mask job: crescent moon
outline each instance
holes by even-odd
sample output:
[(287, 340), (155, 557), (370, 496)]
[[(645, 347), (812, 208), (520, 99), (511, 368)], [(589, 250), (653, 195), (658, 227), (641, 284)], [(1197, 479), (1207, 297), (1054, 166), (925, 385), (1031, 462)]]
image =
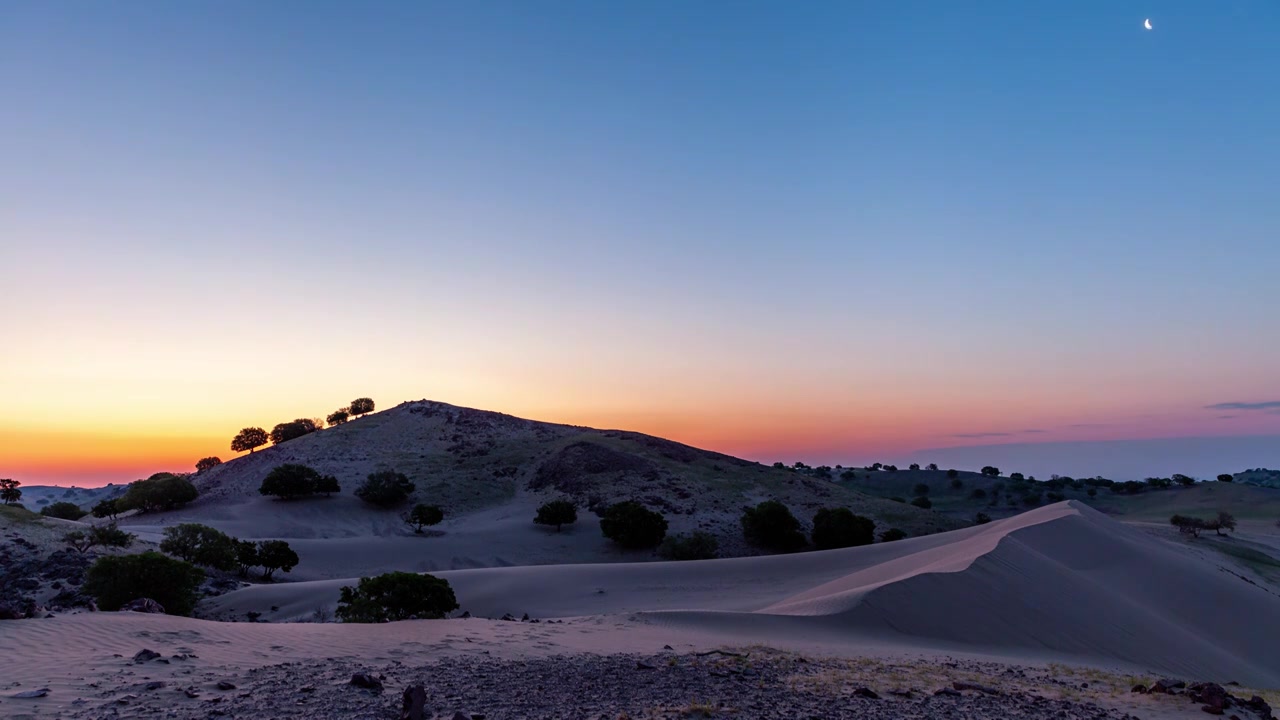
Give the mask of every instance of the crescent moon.
[(1153, 28), (1150, 19), (1145, 19), (1144, 22), (1144, 28), (1147, 30), (1152, 30)]

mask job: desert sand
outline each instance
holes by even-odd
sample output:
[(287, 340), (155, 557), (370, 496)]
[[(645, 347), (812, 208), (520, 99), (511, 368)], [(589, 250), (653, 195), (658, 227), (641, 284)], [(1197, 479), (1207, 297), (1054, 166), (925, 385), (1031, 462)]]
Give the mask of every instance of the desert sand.
[[(748, 648), (747, 666), (792, 690), (812, 680), (778, 669), (778, 656), (824, 663), (823, 677), (845, 674), (879, 694), (913, 688), (920, 699), (960, 678), (999, 677), (1010, 668), (1051, 685), (1072, 673), (1072, 693), (1024, 690), (1027, 696), (1091, 704), (1115, 712), (1177, 717), (1192, 705), (1129, 695), (1129, 685), (1161, 676), (1280, 689), (1280, 596), (1209, 557), (1189, 555), (1177, 546), (1070, 500), (966, 530), (842, 550), (702, 561), (488, 567), (444, 572), (469, 618), (360, 625), (315, 622), (330, 618), (340, 589), (354, 578), (254, 585), (206, 601), (203, 613), (232, 622), (124, 613), (91, 613), (0, 623), (0, 657), (15, 658), (0, 677), (0, 712), (14, 716), (140, 716), (170, 705), (175, 717), (206, 717), (212, 704), (260, 716), (281, 716), (307, 705), (288, 684), (311, 687), (304, 696), (351, 704), (350, 674), (368, 669), (386, 676), (390, 695), (407, 685), (480, 672), (521, 674), (535, 658), (549, 674), (556, 662), (587, 663), (583, 673), (604, 672), (595, 663), (653, 666), (654, 677), (675, 668), (708, 674), (716, 657), (695, 654), (722, 648)], [(822, 695), (833, 718), (854, 714), (851, 680)], [(627, 712), (686, 707), (697, 697), (648, 697), (640, 692)], [(488, 717), (521, 717), (506, 690), (494, 687)], [(1027, 716), (1095, 716), (1075, 706), (1045, 710), (1028, 699)], [(212, 703), (219, 679), (249, 690)], [(893, 681), (864, 663), (887, 664), (914, 675)], [(394, 697), (367, 704), (369, 717), (388, 717)], [(999, 717), (998, 710), (947, 706), (959, 716)], [(465, 709), (483, 713), (484, 693), (471, 688)], [(169, 659), (138, 665), (131, 658), (144, 648)], [(378, 552), (373, 540), (353, 538), (354, 554)], [(48, 687), (47, 697), (14, 700), (13, 693)], [(912, 717), (906, 706), (877, 717)], [(268, 622), (244, 622), (252, 611)], [(597, 703), (590, 712), (618, 713)], [(817, 700), (796, 697), (797, 709)], [(497, 663), (481, 672), (473, 663)]]

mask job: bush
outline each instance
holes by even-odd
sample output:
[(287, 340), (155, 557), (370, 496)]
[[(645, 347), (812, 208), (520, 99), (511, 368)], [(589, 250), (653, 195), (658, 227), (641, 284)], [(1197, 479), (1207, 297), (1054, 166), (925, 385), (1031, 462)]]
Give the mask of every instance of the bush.
[(351, 415), (360, 416), (374, 412), (375, 406), (373, 399), (366, 398), (357, 398), (350, 403), (348, 410)]
[(1178, 528), (1180, 533), (1191, 535), (1198, 538), (1201, 531), (1208, 528), (1208, 523), (1203, 519), (1174, 514), (1170, 519), (1171, 524)]
[(99, 558), (87, 571), (83, 591), (94, 598), (100, 609), (110, 611), (118, 610), (124, 604), (139, 598), (150, 598), (161, 604), (169, 615), (190, 615), (197, 601), (197, 591), (204, 577), (203, 571), (186, 562), (170, 558), (152, 550), (140, 554)]
[(534, 520), (535, 524), (550, 526), (554, 525), (558, 533), (561, 529), (562, 525), (576, 523), (577, 515), (577, 509), (573, 502), (563, 499), (548, 502), (539, 507)]
[(935, 463), (929, 463), (926, 467), (928, 470), (933, 471), (938, 471), (938, 465)]
[(820, 550), (859, 546), (875, 543), (875, 524), (871, 519), (856, 515), (846, 508), (822, 508), (813, 517), (813, 527), (811, 535), (813, 545)]
[(444, 515), (442, 509), (437, 506), (418, 503), (411, 510), (402, 517), (405, 523), (414, 528), (416, 533), (421, 534), (425, 526), (432, 526), (442, 522)]
[(913, 463), (909, 465), (909, 470), (913, 471), (917, 471), (920, 470), (920, 465), (917, 463)]
[(981, 474), (988, 477), (999, 477), (1000, 473), (999, 468), (992, 466), (984, 466), (981, 471)]
[(1061, 502), (1061, 501), (1065, 500), (1065, 496), (1063, 493), (1055, 491), (1051, 491), (1045, 494), (1045, 498), (1051, 503)]
[(136, 536), (121, 530), (115, 525), (92, 526), (88, 531), (79, 530), (71, 532), (64, 536), (64, 541), (83, 554), (92, 547), (97, 546), (125, 548), (129, 547), (136, 538)]
[(904, 539), (908, 536), (905, 532), (897, 528), (891, 528), (880, 533), (880, 540), (883, 542), (890, 542)]
[(791, 552), (804, 548), (806, 541), (800, 529), (800, 524), (787, 507), (778, 501), (765, 501), (752, 508), (747, 508), (742, 515), (741, 520), (744, 536), (749, 543), (758, 547), (778, 552)]
[(978, 525), (990, 523), (992, 519), (987, 514), (979, 512), (975, 515), (974, 522), (975, 525)]
[(1041, 504), (1042, 500), (1042, 495), (1040, 491), (1031, 491), (1024, 494), (1022, 498), (1022, 503), (1028, 506), (1037, 506)]
[(361, 578), (356, 587), (342, 587), (336, 615), (344, 623), (379, 623), (411, 619), (437, 619), (458, 608), (454, 592), (446, 580), (429, 575), (403, 572), (394, 572), (372, 577)]
[(211, 527), (196, 523), (184, 523), (164, 529), (164, 538), (159, 546), (161, 551), (175, 556), (185, 561), (222, 570), (231, 570), (237, 565), (237, 551), (236, 540), (222, 532)]
[(1024, 474), (1020, 472), (1014, 472), (1009, 474), (1009, 478), (1011, 481), (1020, 482), (1025, 480)]
[(974, 488), (970, 494), (970, 498), (975, 499), (982, 499), (987, 497), (987, 492), (982, 488)]
[(1230, 474), (1224, 474), (1217, 475), (1217, 481), (1222, 482), (1233, 482), (1234, 476)]
[(365, 482), (353, 493), (359, 498), (371, 504), (386, 507), (397, 505), (408, 499), (410, 493), (415, 489), (415, 485), (403, 474), (392, 470), (387, 470), (369, 474)]
[(311, 467), (300, 464), (283, 464), (271, 470), (263, 481), (259, 489), (260, 494), (277, 497), (285, 500), (308, 496), (322, 492), (327, 495), (332, 492), (341, 492), (336, 478), (328, 475), (322, 475)]
[(602, 534), (607, 538), (628, 549), (638, 549), (651, 548), (660, 544), (665, 537), (668, 523), (662, 515), (646, 508), (637, 501), (623, 501), (615, 504), (606, 509), (600, 523)]
[(326, 421), (329, 426), (332, 427), (343, 424), (349, 421), (350, 417), (349, 409), (340, 409), (330, 414), (326, 417)]
[(1097, 493), (1097, 487), (1090, 487), (1085, 493), (1090, 497), (1096, 497)]
[(1174, 482), (1184, 487), (1189, 487), (1194, 485), (1195, 481), (1192, 477), (1182, 474), (1174, 474), (1171, 479)]
[(75, 504), (68, 502), (56, 502), (41, 509), (40, 514), (44, 516), (68, 520), (77, 521), (84, 517), (88, 513)]
[(287, 542), (280, 540), (259, 541), (256, 548), (257, 564), (263, 568), (263, 580), (270, 580), (274, 570), (281, 570), (287, 573), (299, 563), (299, 557), (296, 552), (291, 549)]
[(932, 503), (930, 499), (924, 496), (920, 496), (913, 499), (910, 504), (919, 508), (925, 509), (929, 509), (932, 507)]
[(958, 471), (954, 469), (949, 469), (946, 473), (947, 479), (954, 479), (958, 478)]
[(930, 489), (928, 485), (923, 483), (919, 483), (914, 486), (913, 491), (916, 496), (928, 496)]
[(321, 429), (320, 423), (314, 419), (300, 418), (290, 422), (277, 424), (270, 433), (271, 442), (276, 445), (313, 433)]
[(96, 518), (102, 519), (109, 518), (114, 519), (120, 512), (118, 505), (117, 499), (105, 499), (95, 504), (91, 511), (92, 515)]
[(1222, 535), (1222, 530), (1227, 530), (1233, 532), (1236, 530), (1237, 524), (1234, 516), (1226, 512), (1219, 512), (1216, 520), (1212, 522), (1212, 527), (1218, 535)]
[(236, 566), (241, 577), (247, 577), (250, 569), (259, 565), (260, 561), (258, 553), (258, 545), (251, 541), (242, 540), (236, 539), (234, 543), (236, 555)]
[(0, 501), (7, 505), (18, 504), (21, 498), (22, 492), (19, 488), (22, 482), (12, 479), (0, 479)]
[(198, 498), (198, 492), (194, 485), (184, 477), (170, 473), (157, 473), (149, 478), (131, 483), (125, 493), (117, 502), (117, 509), (122, 512), (133, 508), (143, 513), (160, 510), (170, 510), (181, 506)]
[(949, 484), (952, 489), (962, 489), (964, 485), (963, 481), (958, 478), (950, 480)]
[(718, 539), (712, 534), (700, 531), (689, 534), (682, 534), (668, 538), (659, 545), (658, 554), (665, 559), (679, 561), (711, 559), (718, 557)]
[(198, 460), (196, 464), (196, 469), (197, 473), (206, 471), (223, 463), (221, 459), (215, 456), (210, 456)]
[(241, 430), (233, 439), (229, 448), (234, 452), (242, 452), (247, 450), (252, 454), (255, 448), (264, 445), (268, 442), (269, 437), (264, 429), (257, 427), (248, 427)]

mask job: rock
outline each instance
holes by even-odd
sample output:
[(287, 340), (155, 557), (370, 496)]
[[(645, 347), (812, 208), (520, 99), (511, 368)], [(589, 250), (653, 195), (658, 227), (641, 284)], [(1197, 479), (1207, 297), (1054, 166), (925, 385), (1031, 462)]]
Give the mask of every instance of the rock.
[(166, 684), (162, 681), (150, 681), (144, 686), (144, 690), (151, 691), (162, 689)]
[(464, 611), (460, 617), (464, 619), (467, 619), (471, 617), (471, 615), (469, 611)]
[(964, 697), (959, 691), (951, 688), (943, 688), (934, 692), (935, 697), (936, 696)]
[(145, 663), (158, 658), (162, 656), (160, 654), (149, 649), (141, 650), (133, 656), (133, 662), (138, 663)]
[(502, 616), (499, 620), (512, 622), (516, 620), (511, 614), (507, 613)]
[(522, 622), (528, 622), (530, 619), (528, 613), (524, 613), (521, 619)]
[(185, 695), (189, 698), (194, 699), (199, 697), (199, 693), (192, 689), (189, 688), (184, 691)]
[(1254, 694), (1249, 701), (1239, 703), (1244, 707), (1256, 713), (1262, 718), (1267, 719), (1272, 718), (1272, 707), (1261, 697)]
[(22, 619), (24, 615), (14, 608), (8, 605), (0, 605), (0, 620), (13, 620)]
[(9, 697), (17, 699), (28, 699), (44, 697), (48, 695), (51, 692), (49, 688), (40, 688), (40, 689), (25, 691), (17, 693)]
[(1230, 705), (1231, 698), (1223, 687), (1215, 683), (1199, 683), (1190, 687), (1188, 694), (1194, 702), (1202, 703), (1202, 711), (1217, 715), (1224, 714), (1225, 709)]
[(452, 720), (471, 720), (470, 715), (459, 711), (455, 712), (451, 719)]
[(225, 681), (219, 681), (216, 686), (218, 690), (227, 691), (234, 690), (237, 686), (231, 682)]
[(656, 666), (640, 661), (636, 661), (636, 670), (651, 670), (656, 669)]
[(423, 685), (416, 685), (404, 689), (400, 720), (425, 720), (426, 716), (425, 706), (427, 695)]
[(870, 699), (880, 699), (880, 697), (877, 693), (870, 689), (865, 687), (860, 687), (855, 689), (852, 694), (856, 697), (860, 697)]
[(1134, 693), (1147, 694), (1151, 691), (1144, 684), (1138, 684), (1133, 686), (1132, 690), (1130, 691)]
[(1177, 689), (1181, 689), (1186, 687), (1186, 682), (1169, 679), (1160, 679), (1150, 687), (1150, 693), (1174, 694), (1173, 691)]
[(148, 598), (139, 598), (122, 605), (119, 611), (124, 612), (126, 611), (135, 612), (157, 614), (165, 614), (165, 608), (155, 600)]
[(348, 683), (353, 686), (377, 692), (383, 691), (383, 683), (378, 678), (366, 673), (355, 673)]

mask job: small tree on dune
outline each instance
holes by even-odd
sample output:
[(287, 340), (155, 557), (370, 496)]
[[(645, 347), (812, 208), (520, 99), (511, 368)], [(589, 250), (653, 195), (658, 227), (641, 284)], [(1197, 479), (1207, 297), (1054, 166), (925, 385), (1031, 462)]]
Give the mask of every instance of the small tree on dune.
[(84, 517), (88, 513), (75, 504), (70, 502), (57, 502), (41, 509), (40, 514), (44, 516), (68, 520), (77, 521)]
[(326, 417), (326, 423), (331, 427), (347, 423), (350, 418), (350, 413), (348, 409), (342, 408), (330, 414)]
[(97, 546), (125, 548), (129, 547), (137, 536), (120, 530), (115, 524), (94, 526), (85, 531), (73, 531), (64, 536), (64, 541), (82, 554), (93, 547)]
[(184, 523), (164, 529), (164, 538), (160, 545), (161, 551), (175, 556), (185, 561), (222, 570), (231, 570), (237, 565), (237, 547), (234, 539), (222, 532), (211, 527), (196, 523)]
[(645, 508), (641, 503), (634, 501), (625, 501), (614, 504), (605, 510), (600, 523), (603, 536), (628, 549), (642, 549), (655, 547), (661, 543), (666, 535), (668, 524), (663, 515)]
[(287, 500), (312, 495), (321, 491), (320, 486), (323, 477), (319, 472), (308, 466), (300, 464), (289, 463), (278, 466), (271, 470), (261, 483), (259, 490), (260, 494), (276, 497)]
[(811, 536), (813, 545), (820, 550), (850, 547), (872, 544), (875, 539), (875, 524), (871, 519), (853, 514), (848, 508), (822, 508), (814, 515)]
[(267, 444), (269, 437), (267, 433), (264, 429), (257, 427), (249, 427), (243, 429), (233, 438), (230, 448), (233, 452), (242, 452), (247, 450), (252, 454), (255, 448)]
[(881, 542), (890, 542), (904, 539), (908, 536), (905, 532), (897, 528), (891, 528), (880, 533), (880, 538)]
[(215, 456), (210, 456), (198, 460), (196, 464), (196, 472), (203, 472), (219, 465), (222, 464), (221, 459)]
[(1220, 482), (1233, 482), (1234, 476), (1230, 474), (1224, 474), (1217, 475), (1217, 480)]
[(745, 539), (755, 546), (778, 552), (793, 552), (805, 546), (806, 540), (800, 529), (800, 523), (785, 505), (780, 502), (771, 500), (760, 503), (754, 507), (746, 508), (741, 518), (741, 523)]
[(417, 503), (409, 512), (402, 516), (405, 523), (414, 528), (416, 534), (422, 534), (425, 526), (433, 526), (442, 522), (444, 515), (442, 509), (437, 506)]
[(375, 408), (374, 402), (371, 398), (363, 397), (355, 399), (351, 402), (348, 410), (350, 414), (359, 417), (374, 412)]
[(250, 569), (259, 565), (260, 561), (258, 550), (258, 544), (251, 541), (241, 540), (235, 540), (236, 563), (238, 572), (241, 577), (247, 577)]
[(917, 471), (920, 470), (920, 465), (917, 463), (913, 463), (909, 465), (909, 469), (913, 471)]
[(958, 477), (958, 471), (954, 469), (949, 469), (946, 473), (947, 478), (954, 479)]
[(577, 516), (577, 509), (573, 502), (565, 499), (560, 499), (548, 502), (539, 507), (534, 520), (535, 524), (550, 526), (554, 525), (558, 533), (562, 526), (576, 522)]
[(668, 560), (683, 561), (709, 559), (718, 558), (718, 539), (712, 534), (702, 531), (696, 531), (687, 535), (682, 534), (666, 538), (659, 547), (658, 552), (661, 557)]
[(324, 494), (327, 498), (333, 493), (339, 493), (341, 490), (340, 485), (336, 477), (332, 475), (322, 475), (316, 480), (315, 492)]
[(133, 555), (101, 557), (87, 570), (82, 590), (94, 599), (101, 610), (114, 611), (129, 601), (143, 597), (152, 598), (163, 606), (168, 614), (189, 615), (197, 602), (197, 590), (204, 577), (203, 571), (186, 562), (170, 558), (153, 551)]
[(320, 423), (316, 420), (305, 418), (298, 418), (291, 422), (276, 424), (270, 434), (270, 441), (276, 445), (313, 433), (321, 429)]
[(986, 466), (982, 468), (981, 473), (982, 475), (990, 477), (997, 477), (1001, 474), (998, 468), (993, 466)]
[(23, 493), (19, 488), (22, 482), (12, 479), (0, 479), (0, 501), (7, 505), (15, 504), (19, 502)]
[(386, 507), (396, 505), (406, 500), (416, 487), (404, 474), (391, 470), (386, 470), (373, 473), (367, 476), (366, 481), (353, 493), (359, 498), (371, 504)]
[(458, 608), (457, 600), (448, 581), (431, 575), (402, 572), (392, 572), (373, 577), (360, 578), (357, 586), (341, 587), (339, 605), (335, 614), (341, 621), (349, 623), (380, 623), (411, 619), (438, 619)]
[(932, 506), (932, 502), (928, 497), (922, 496), (917, 496), (909, 503), (912, 505), (922, 509), (930, 509)]
[(257, 564), (263, 568), (262, 579), (269, 580), (276, 569), (287, 573), (299, 563), (299, 557), (296, 552), (291, 549), (287, 542), (280, 540), (268, 540), (257, 543)]
[(923, 483), (919, 483), (914, 486), (913, 491), (916, 496), (928, 496), (930, 489), (928, 485)]
[(1219, 512), (1213, 527), (1217, 535), (1222, 535), (1222, 530), (1226, 530), (1230, 532), (1235, 532), (1237, 525), (1236, 520), (1232, 514), (1225, 512)]
[(114, 520), (120, 511), (116, 498), (102, 500), (95, 504), (91, 510), (92, 515), (96, 518), (103, 519), (109, 518)]

